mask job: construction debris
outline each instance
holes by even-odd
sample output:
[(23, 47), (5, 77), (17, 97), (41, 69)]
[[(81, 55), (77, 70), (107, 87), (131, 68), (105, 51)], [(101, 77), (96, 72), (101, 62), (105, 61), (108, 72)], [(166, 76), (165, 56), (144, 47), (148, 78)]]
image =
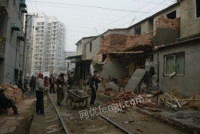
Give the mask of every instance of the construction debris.
[(104, 94), (104, 95), (111, 96), (115, 96), (116, 95), (116, 91), (114, 89), (110, 88), (106, 88)]
[(152, 36), (151, 34), (146, 34), (148, 35), (143, 35), (135, 36), (129, 35), (127, 36), (127, 40), (125, 48), (124, 47), (123, 51), (129, 50), (140, 46), (152, 46), (152, 44), (151, 40)]
[(120, 78), (119, 82), (119, 86), (125, 88), (125, 87), (129, 81), (131, 77), (130, 75), (127, 75), (125, 76), (121, 78)]
[(195, 96), (194, 97), (195, 100), (190, 99), (192, 100), (189, 100), (188, 106), (189, 104), (189, 107), (199, 110), (200, 110), (200, 94), (198, 94)]
[(112, 34), (107, 36), (103, 38), (102, 37), (101, 44), (101, 52), (108, 52), (106, 53), (113, 52), (119, 52), (123, 49), (125, 48), (126, 44), (127, 37), (126, 35), (118, 34)]
[(167, 18), (163, 16), (159, 18), (155, 23), (155, 27), (158, 28), (170, 28), (178, 30), (180, 29), (180, 18), (172, 19)]
[(7, 83), (3, 83), (2, 82), (1, 87), (6, 88), (5, 93), (6, 97), (10, 99), (12, 99), (16, 102), (14, 103), (18, 103), (22, 101), (22, 90), (17, 87), (16, 85), (12, 85)]

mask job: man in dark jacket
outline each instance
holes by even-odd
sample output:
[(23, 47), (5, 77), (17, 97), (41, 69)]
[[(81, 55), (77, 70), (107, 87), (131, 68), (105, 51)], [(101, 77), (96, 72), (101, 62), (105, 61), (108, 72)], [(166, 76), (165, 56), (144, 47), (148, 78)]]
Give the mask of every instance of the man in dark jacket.
[(0, 108), (11, 108), (11, 106), (13, 110), (15, 115), (19, 114), (18, 113), (17, 108), (15, 104), (14, 100), (8, 99), (5, 95), (5, 90), (7, 89), (4, 88), (2, 89), (0, 89)]
[(55, 93), (55, 91), (54, 87), (55, 81), (53, 76), (52, 73), (49, 79), (50, 87), (50, 93), (53, 93), (51, 92)]
[(61, 73), (59, 79), (58, 77), (56, 84), (57, 82), (57, 105), (60, 106), (61, 106), (61, 103), (64, 98), (64, 89), (63, 88), (65, 84), (64, 73)]
[(146, 78), (144, 81), (145, 84), (147, 88), (147, 93), (149, 93), (154, 90), (152, 81), (152, 77), (155, 73), (155, 71), (154, 67), (151, 67), (149, 71), (148, 70), (145, 76)]
[(73, 78), (72, 77), (73, 73), (72, 71), (69, 75), (68, 73), (68, 80), (67, 80), (69, 88), (68, 86), (68, 90), (71, 90), (71, 88), (73, 84)]
[(96, 71), (94, 71), (94, 75), (90, 78), (90, 87), (92, 91), (91, 99), (90, 104), (93, 105), (95, 101), (96, 97), (96, 93), (98, 88), (98, 83), (100, 83), (100, 79), (97, 75), (98, 72)]
[(30, 88), (30, 97), (35, 90), (36, 86), (36, 84), (35, 77), (33, 76), (32, 76), (29, 84)]

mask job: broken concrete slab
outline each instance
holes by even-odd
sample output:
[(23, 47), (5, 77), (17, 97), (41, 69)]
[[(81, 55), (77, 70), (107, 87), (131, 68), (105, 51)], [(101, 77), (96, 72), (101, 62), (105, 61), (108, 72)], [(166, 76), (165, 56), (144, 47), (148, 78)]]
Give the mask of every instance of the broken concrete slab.
[(146, 73), (146, 70), (144, 69), (137, 69), (134, 73), (133, 75), (129, 81), (125, 88), (125, 90), (130, 90), (134, 91), (140, 83)]

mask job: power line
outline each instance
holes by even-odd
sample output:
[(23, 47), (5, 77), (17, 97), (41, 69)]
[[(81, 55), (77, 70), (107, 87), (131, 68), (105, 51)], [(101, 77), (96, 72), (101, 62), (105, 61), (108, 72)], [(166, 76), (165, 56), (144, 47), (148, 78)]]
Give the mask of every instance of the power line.
[(35, 0), (35, 4), (37, 12), (38, 12), (38, 8), (37, 5), (36, 0)]
[(105, 27), (103, 26), (109, 25), (114, 23), (127, 17), (131, 15), (132, 13), (127, 15), (123, 17), (121, 17), (121, 18), (107, 24), (100, 26), (98, 26), (98, 28)]
[[(69, 14), (63, 14), (63, 15), (68, 16), (74, 16), (72, 17), (77, 16), (83, 17), (86, 18), (82, 15), (79, 15)], [(51, 13), (53, 12), (47, 11), (44, 12), (46, 13), (47, 12)], [(56, 14), (61, 14), (62, 15), (62, 13), (58, 13)], [(88, 15), (86, 17), (90, 18)], [(67, 17), (59, 16), (65, 18)], [(57, 13), (55, 12), (54, 12), (55, 14)], [(55, 16), (58, 17), (58, 15)], [(76, 19), (74, 20), (79, 20), (77, 19)], [(89, 21), (88, 19), (87, 21)], [(96, 22), (95, 20), (94, 22)], [(98, 17), (98, 16), (97, 15), (97, 17)], [(92, 27), (92, 29), (93, 29), (93, 28)]]
[[(102, 26), (99, 27), (105, 27), (103, 26), (109, 25), (114, 23), (127, 17), (132, 14), (132, 13), (128, 15), (121, 18), (117, 20)], [(141, 10), (142, 9), (154, 1), (155, 0), (153, 0), (151, 1), (139, 8), (136, 10)], [(148, 11), (147, 13), (149, 13)], [(136, 16), (135, 15), (135, 17), (136, 17)], [(132, 22), (131, 21), (131, 23), (132, 23)]]
[(95, 6), (87, 6), (83, 5), (71, 4), (61, 3), (47, 2), (37, 1), (35, 0), (35, 2), (42, 3), (54, 4), (61, 5), (73, 6), (87, 8), (94, 8), (106, 10), (118, 11), (127, 12), (128, 12), (143, 13), (145, 12), (134, 11), (132, 10), (119, 9), (115, 9), (103, 7)]
[[(162, 1), (158, 4), (149, 10), (147, 11), (150, 11), (156, 8), (162, 4), (163, 5), (162, 3), (166, 1), (167, 0), (164, 0)], [(120, 25), (114, 27), (118, 27), (128, 24), (130, 24), (130, 21), (126, 23), (121, 25)], [(145, 14), (146, 16), (146, 13), (137, 18), (137, 21), (140, 17), (141, 19)]]

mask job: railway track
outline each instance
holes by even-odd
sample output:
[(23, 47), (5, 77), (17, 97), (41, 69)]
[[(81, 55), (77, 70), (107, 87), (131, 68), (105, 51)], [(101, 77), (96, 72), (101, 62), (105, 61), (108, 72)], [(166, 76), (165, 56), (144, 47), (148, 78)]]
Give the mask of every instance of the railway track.
[[(51, 128), (53, 129), (48, 131), (47, 133), (51, 133), (52, 130), (52, 134), (53, 133), (55, 133), (64, 134), (62, 133), (69, 134), (73, 134), (73, 131), (67, 127), (70, 123), (70, 121), (67, 122), (64, 117), (64, 120), (63, 117), (60, 112), (56, 105), (55, 104), (52, 98), (48, 93), (47, 95), (47, 100), (50, 105), (51, 103), (51, 107), (48, 108), (47, 113), (50, 115), (56, 114), (58, 118), (57, 117), (57, 122), (59, 119), (59, 123), (56, 123), (58, 124), (53, 126), (57, 127), (57, 129), (53, 127)], [(103, 115), (99, 115), (100, 118), (103, 119), (104, 123), (106, 122), (112, 126), (113, 126), (119, 130), (120, 130), (121, 133), (132, 134), (133, 134), (133, 133), (127, 130), (126, 129), (115, 122), (111, 120)], [(91, 131), (91, 133), (97, 133), (99, 132)], [(58, 127), (62, 127), (62, 129), (58, 129)], [(99, 129), (97, 128), (96, 128), (97, 130)], [(98, 118), (97, 121), (98, 123)], [(82, 133), (84, 132), (79, 132)], [(108, 124), (107, 126), (109, 126)], [(89, 131), (88, 133), (90, 133)]]

